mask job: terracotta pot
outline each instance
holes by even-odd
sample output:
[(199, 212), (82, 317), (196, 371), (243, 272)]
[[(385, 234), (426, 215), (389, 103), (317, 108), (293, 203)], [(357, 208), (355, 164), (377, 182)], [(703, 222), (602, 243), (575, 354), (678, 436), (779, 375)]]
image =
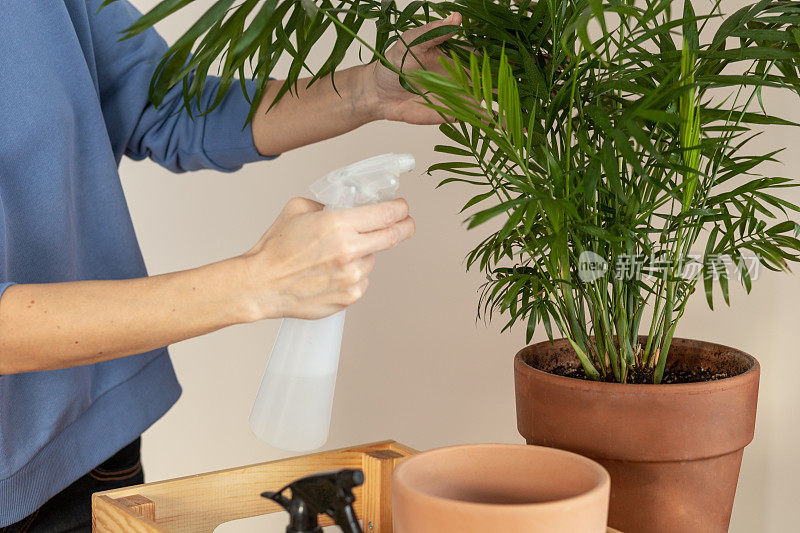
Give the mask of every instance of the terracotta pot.
[(506, 444), (477, 444), (437, 449), (409, 457), (397, 466), (392, 477), (393, 520), (395, 533), (544, 533), (563, 532), (605, 533), (610, 482), (608, 474), (599, 464), (579, 455), (551, 448)]
[(612, 479), (609, 526), (627, 533), (700, 533), (727, 532), (744, 448), (753, 440), (760, 368), (757, 361), (749, 355), (729, 347), (693, 340), (675, 339), (670, 352), (671, 366), (677, 369), (724, 368), (734, 377), (708, 382), (661, 385), (640, 385), (593, 382), (554, 375), (546, 372), (561, 364), (575, 365), (574, 351), (565, 340), (535, 344), (520, 351), (515, 358), (515, 376), (518, 429), (528, 443), (565, 449), (593, 458), (608, 470)]

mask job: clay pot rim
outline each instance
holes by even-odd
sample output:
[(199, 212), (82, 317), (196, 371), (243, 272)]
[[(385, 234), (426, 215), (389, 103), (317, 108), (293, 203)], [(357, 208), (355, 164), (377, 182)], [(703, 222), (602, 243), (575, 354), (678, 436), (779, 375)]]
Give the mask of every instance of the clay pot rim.
[(750, 363), (750, 367), (740, 374), (718, 380), (688, 383), (662, 384), (638, 384), (597, 381), (593, 381), (556, 375), (533, 367), (525, 361), (525, 354), (545, 345), (551, 345), (567, 339), (555, 339), (552, 343), (548, 340), (532, 344), (524, 347), (518, 351), (514, 358), (515, 370), (534, 376), (540, 381), (547, 381), (562, 388), (572, 389), (591, 390), (601, 393), (606, 393), (640, 395), (645, 394), (659, 395), (670, 394), (681, 395), (704, 394), (709, 392), (729, 389), (758, 378), (760, 371), (760, 364), (754, 357), (742, 351), (732, 347), (708, 341), (682, 338), (674, 338), (672, 347), (690, 343), (703, 344), (734, 353)]
[[(522, 444), (492, 443), (480, 443), (449, 446), (438, 448), (407, 457), (396, 466), (392, 475), (393, 491), (396, 485), (418, 497), (431, 502), (444, 502), (460, 508), (464, 511), (471, 510), (502, 509), (507, 512), (514, 509), (527, 510), (534, 508), (543, 509), (581, 502), (599, 497), (610, 489), (610, 476), (604, 467), (592, 459), (576, 453), (552, 447)], [(489, 448), (499, 451), (511, 449), (523, 449), (534, 452), (556, 455), (567, 456), (589, 467), (603, 479), (589, 490), (571, 497), (542, 502), (501, 504), (472, 502), (439, 496), (413, 489), (399, 480), (408, 463), (430, 454), (468, 448), (474, 449)]]

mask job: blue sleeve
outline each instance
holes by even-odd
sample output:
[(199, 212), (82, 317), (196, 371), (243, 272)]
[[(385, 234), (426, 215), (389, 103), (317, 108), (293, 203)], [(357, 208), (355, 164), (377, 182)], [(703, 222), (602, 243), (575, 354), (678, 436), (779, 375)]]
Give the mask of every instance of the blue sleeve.
[[(260, 156), (255, 147), (249, 122), (245, 124), (250, 108), (238, 82), (231, 85), (219, 107), (207, 115), (190, 117), (183, 106), (182, 86), (178, 85), (169, 91), (157, 110), (149, 100), (148, 94), (151, 77), (159, 60), (167, 49), (167, 44), (152, 28), (131, 39), (119, 41), (120, 33), (136, 20), (141, 14), (126, 0), (114, 2), (92, 17), (91, 29), (101, 104), (114, 151), (118, 162), (123, 154), (137, 160), (148, 157), (164, 167), (176, 172), (204, 169), (236, 171), (245, 163), (273, 158)], [(201, 108), (206, 109), (213, 99), (220, 80), (215, 77), (208, 77), (201, 99)], [(101, 0), (91, 0), (89, 9), (96, 12)], [(250, 79), (247, 84), (251, 96), (256, 86)]]
[(0, 298), (2, 298), (3, 294), (7, 288), (15, 284), (16, 283), (6, 282), (0, 282)]

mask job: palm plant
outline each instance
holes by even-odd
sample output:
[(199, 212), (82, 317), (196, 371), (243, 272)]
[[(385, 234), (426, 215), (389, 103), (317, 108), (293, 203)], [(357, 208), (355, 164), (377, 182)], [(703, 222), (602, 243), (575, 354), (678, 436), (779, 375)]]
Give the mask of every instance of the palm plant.
[[(449, 120), (440, 128), (450, 143), (434, 148), (450, 159), (429, 169), (448, 174), (440, 184), (458, 182), (478, 189), (465, 204), (470, 229), (490, 222), (495, 230), (467, 255), (467, 267), (486, 273), (479, 306), (480, 315), (507, 314), (506, 328), (524, 322), (528, 341), (540, 325), (551, 339), (559, 333), (570, 341), (585, 378), (624, 382), (661, 382), (665, 375), (672, 336), (690, 297), (700, 283), (711, 307), (716, 286), (729, 304), (729, 280), (735, 275), (749, 292), (753, 260), (772, 270), (788, 270), (788, 262), (798, 260), (800, 226), (792, 218), (799, 208), (776, 195), (778, 190), (796, 185), (791, 179), (755, 174), (760, 164), (774, 160), (779, 150), (754, 154), (748, 150), (762, 125), (798, 125), (766, 112), (764, 91), (800, 92), (800, 1), (762, 0), (725, 16), (719, 0), (711, 1), (707, 14), (697, 14), (689, 0), (677, 7), (671, 0), (459, 0), (436, 3), (418, 0), (399, 7), (394, 1), (360, 0), (219, 0), (173, 45), (156, 70), (150, 97), (158, 104), (172, 86), (182, 82), (186, 107), (191, 109), (217, 59), (224, 91), (250, 68), (260, 83), (253, 111), (280, 56), (291, 56), (290, 69), (278, 98), (291, 91), (305, 71), (312, 83), (333, 72), (352, 45), (367, 47), (377, 61), (409, 29), (458, 10), (464, 17), (463, 27), (442, 27), (417, 38), (417, 43), (455, 31), (447, 44), (446, 75), (429, 71), (397, 72), (405, 84)], [(194, 0), (164, 0), (127, 32), (133, 36)], [(336, 30), (336, 41), (321, 69), (309, 69), (306, 58), (327, 30)], [(377, 30), (369, 42), (363, 35), (363, 24), (370, 19)]]

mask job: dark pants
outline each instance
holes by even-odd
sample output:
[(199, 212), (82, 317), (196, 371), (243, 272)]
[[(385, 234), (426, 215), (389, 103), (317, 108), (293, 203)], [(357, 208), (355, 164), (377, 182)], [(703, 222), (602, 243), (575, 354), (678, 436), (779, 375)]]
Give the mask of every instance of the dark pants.
[(91, 532), (91, 495), (96, 492), (144, 483), (140, 456), (140, 439), (136, 439), (99, 466), (47, 501), (43, 506), (21, 521), (0, 529), (0, 533), (51, 533), (74, 532)]

